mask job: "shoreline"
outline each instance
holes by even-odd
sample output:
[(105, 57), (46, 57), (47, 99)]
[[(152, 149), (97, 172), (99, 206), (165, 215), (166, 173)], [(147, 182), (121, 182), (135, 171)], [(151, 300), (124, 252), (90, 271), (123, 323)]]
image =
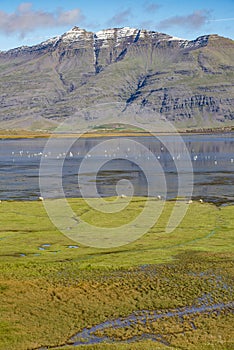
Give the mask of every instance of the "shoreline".
[[(216, 199), (216, 200), (209, 198), (191, 197), (193, 198), (178, 198), (160, 199), (157, 197), (155, 197), (134, 196), (130, 199), (136, 200), (136, 201), (140, 199), (145, 201), (149, 200), (153, 201), (172, 202), (183, 202), (186, 204), (198, 203), (203, 204), (208, 204), (213, 205), (219, 208), (219, 207), (232, 206), (234, 205), (234, 201), (231, 199), (228, 200), (223, 198), (220, 198), (220, 200)], [(37, 197), (39, 198), (31, 199), (0, 199), (0, 205), (4, 204), (5, 203), (29, 203), (33, 202), (42, 203), (48, 201), (53, 201), (62, 200), (65, 198), (47, 198)], [(65, 199), (69, 201), (83, 200), (94, 199), (98, 200), (100, 198), (96, 197), (66, 197)], [(101, 199), (112, 202), (112, 200), (116, 200), (118, 198), (114, 196), (109, 196), (107, 197), (102, 197)], [(128, 199), (128, 197), (124, 198), (121, 199), (124, 200)]]
[(47, 138), (45, 139), (51, 138), (93, 138), (116, 137), (137, 137), (160, 136), (193, 135), (212, 135), (224, 133), (234, 133), (234, 127), (225, 127), (223, 128), (194, 129), (178, 130), (178, 133), (173, 133), (161, 131), (156, 131), (151, 133), (143, 131), (138, 131), (124, 130), (120, 131), (116, 130), (96, 131), (84, 133), (57, 133), (41, 132), (37, 132), (22, 130), (15, 130), (11, 132), (8, 130), (0, 130), (0, 140), (15, 139), (28, 139)]

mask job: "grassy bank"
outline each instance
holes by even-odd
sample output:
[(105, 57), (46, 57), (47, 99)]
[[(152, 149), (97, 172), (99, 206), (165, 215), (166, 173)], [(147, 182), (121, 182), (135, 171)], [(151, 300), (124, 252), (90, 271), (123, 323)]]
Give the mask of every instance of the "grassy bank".
[[(8, 130), (0, 129), (0, 139), (22, 139), (29, 138), (27, 139), (42, 138), (47, 138), (51, 137), (56, 138), (77, 138), (81, 137), (86, 138), (113, 137), (131, 137), (150, 136), (151, 133), (143, 130), (130, 128), (129, 129), (120, 127), (121, 128), (98, 128), (94, 130), (90, 130), (89, 132), (81, 133), (77, 132), (75, 133), (69, 132), (59, 133), (47, 131), (41, 131), (19, 130)], [(234, 126), (228, 126), (224, 127), (209, 128), (187, 129), (177, 129), (178, 134), (212, 134), (227, 133), (234, 132)], [(156, 130), (152, 130), (153, 135), (173, 135), (173, 133), (165, 132), (159, 132)]]
[[(188, 205), (188, 211), (180, 225), (170, 234), (164, 233), (168, 217), (174, 205), (173, 201), (166, 203), (160, 219), (147, 233), (136, 241), (125, 246), (109, 249), (101, 249), (86, 247), (70, 240), (56, 229), (50, 221), (41, 202), (13, 202), (1, 201), (0, 206), (1, 223), (0, 232), (0, 349), (24, 350), (37, 348), (41, 346), (58, 346), (66, 343), (71, 336), (85, 328), (108, 320), (126, 316), (138, 310), (158, 310), (162, 312), (187, 306), (217, 303), (228, 303), (233, 298), (233, 253), (234, 207), (230, 206), (219, 208), (211, 204), (194, 202)], [(99, 336), (110, 336), (116, 344), (82, 346), (81, 349), (171, 349), (229, 349), (233, 347), (232, 320), (230, 310), (224, 310), (219, 312), (192, 315), (183, 319), (170, 318), (155, 322), (140, 323), (116, 330), (109, 328)], [(75, 213), (88, 222), (108, 227), (119, 224), (128, 217), (130, 221), (144, 206), (145, 198), (134, 198), (131, 204), (118, 216), (106, 220), (87, 205), (83, 199), (70, 199), (69, 202)], [(163, 345), (160, 341), (140, 341), (142, 334), (160, 334), (167, 346)], [(121, 343), (138, 336), (139, 341), (128, 344)]]

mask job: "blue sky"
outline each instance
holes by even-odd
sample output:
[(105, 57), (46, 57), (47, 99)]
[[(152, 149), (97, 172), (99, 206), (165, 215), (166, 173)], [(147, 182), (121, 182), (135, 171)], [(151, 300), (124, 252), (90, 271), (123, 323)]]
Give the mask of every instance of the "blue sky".
[(220, 1), (208, 0), (204, 1), (200, 0), (181, 1), (165, 0), (161, 1), (141, 0), (136, 1), (130, 0), (109, 1), (105, 0), (93, 1), (83, 0), (77, 1), (73, 0), (39, 1), (31, 1), (27, 2), (15, 0), (2, 3), (0, 0), (0, 50), (5, 50), (24, 45), (33, 45), (54, 36), (62, 34), (76, 25), (82, 28), (95, 32), (102, 29), (113, 27), (121, 27), (125, 26), (148, 29), (166, 33), (174, 36), (191, 40), (201, 35), (214, 33), (234, 39), (234, 0), (226, 0)]

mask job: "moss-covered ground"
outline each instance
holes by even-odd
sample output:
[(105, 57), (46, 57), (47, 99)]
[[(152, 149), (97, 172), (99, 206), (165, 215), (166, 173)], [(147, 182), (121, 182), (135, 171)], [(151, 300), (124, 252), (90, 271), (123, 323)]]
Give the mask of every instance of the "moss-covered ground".
[[(144, 236), (127, 245), (110, 249), (101, 249), (86, 247), (72, 241), (57, 230), (49, 220), (42, 202), (19, 202), (1, 201), (0, 206), (1, 223), (0, 233), (0, 350), (23, 350), (44, 347), (57, 347), (67, 344), (64, 349), (142, 349), (233, 349), (233, 316), (230, 306), (209, 312), (193, 313), (182, 316), (164, 317), (157, 320), (142, 322), (140, 316), (137, 322), (119, 328), (109, 327), (98, 330), (96, 336), (112, 338), (113, 344), (102, 344), (84, 345), (77, 347), (68, 344), (73, 335), (108, 320), (115, 320), (145, 310), (164, 313), (186, 307), (198, 307), (202, 305), (229, 305), (233, 298), (233, 253), (234, 205), (219, 208), (212, 204), (195, 202), (188, 204), (188, 210), (180, 225), (171, 233), (165, 233), (166, 222), (175, 202), (171, 201), (166, 202), (160, 219)], [(127, 217), (131, 220), (144, 206), (145, 198), (134, 198), (122, 216), (110, 217), (109, 221), (88, 207), (83, 199), (69, 199), (70, 203), (74, 211), (86, 221), (108, 227), (117, 225)], [(147, 335), (153, 336), (155, 340), (148, 340)]]

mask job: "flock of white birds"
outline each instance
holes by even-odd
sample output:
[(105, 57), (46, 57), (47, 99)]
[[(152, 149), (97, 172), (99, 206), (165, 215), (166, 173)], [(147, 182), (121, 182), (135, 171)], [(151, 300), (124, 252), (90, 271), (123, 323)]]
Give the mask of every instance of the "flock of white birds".
[[(66, 154), (65, 152), (56, 154), (52, 154), (52, 152), (45, 153), (41, 152), (35, 153), (31, 153), (28, 151), (21, 150), (18, 152), (12, 151), (11, 154), (13, 163), (15, 161), (17, 157), (36, 158), (42, 158), (42, 157), (46, 158), (48, 157), (56, 159), (75, 158), (73, 157), (82, 158), (84, 157), (79, 153), (81, 152), (74, 152), (70, 151)], [(131, 154), (131, 149), (127, 149), (126, 151), (125, 158), (133, 158), (137, 159), (138, 158), (145, 157), (145, 155), (141, 153), (134, 155)], [(219, 164), (216, 156), (206, 155), (201, 157), (202, 160), (213, 161), (213, 164), (215, 165)], [(112, 159), (118, 158), (118, 154), (114, 151), (113, 152), (111, 151), (105, 150), (104, 157), (107, 158), (114, 158)], [(191, 155), (191, 160), (195, 162), (196, 161), (200, 159), (199, 155)], [(153, 159), (153, 157), (157, 158), (159, 160), (161, 159), (161, 155), (152, 155), (151, 157), (147, 155), (147, 159)], [(180, 160), (181, 158), (181, 154), (177, 154), (176, 156), (172, 156), (173, 161), (174, 160)], [(88, 154), (84, 156), (85, 159), (94, 157), (90, 154)], [(234, 163), (234, 158), (230, 158), (230, 163)]]

